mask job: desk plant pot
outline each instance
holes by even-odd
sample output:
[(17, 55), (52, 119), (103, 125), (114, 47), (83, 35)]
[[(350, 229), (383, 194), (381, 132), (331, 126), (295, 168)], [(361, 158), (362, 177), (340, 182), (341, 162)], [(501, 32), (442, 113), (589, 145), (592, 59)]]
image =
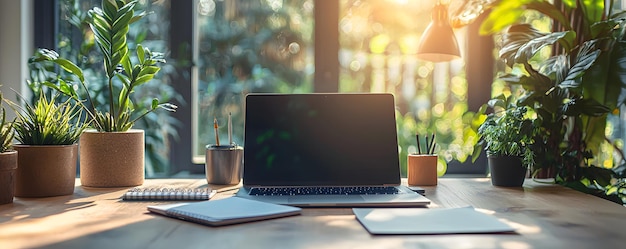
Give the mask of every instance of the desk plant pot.
[(488, 156), (488, 162), (489, 168), (491, 175), (491, 179), (492, 185), (496, 186), (507, 187), (521, 187), (523, 184), (526, 176), (527, 168), (523, 166), (522, 162), (521, 157), (515, 156)]
[(20, 197), (50, 197), (55, 196), (70, 195), (74, 193), (75, 180), (76, 176), (76, 166), (78, 158), (78, 144), (70, 145), (15, 145), (14, 147), (18, 154), (18, 165), (16, 177), (16, 183), (15, 196)]
[(12, 203), (14, 197), (15, 183), (17, 163), (17, 151), (8, 151), (6, 152), (0, 153), (0, 205), (5, 204)]
[(81, 135), (79, 144), (80, 156), (80, 173), (81, 185), (89, 187), (128, 187), (142, 185), (144, 181), (144, 130), (132, 129), (124, 132), (100, 132), (93, 130), (87, 130)]

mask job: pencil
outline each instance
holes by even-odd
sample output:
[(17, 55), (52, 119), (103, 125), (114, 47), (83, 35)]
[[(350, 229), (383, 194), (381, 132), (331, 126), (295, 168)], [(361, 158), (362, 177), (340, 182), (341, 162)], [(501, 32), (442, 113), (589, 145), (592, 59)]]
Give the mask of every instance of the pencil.
[(229, 111), (228, 122), (228, 133), (229, 141), (229, 145), (233, 145), (232, 130), (232, 125), (231, 114)]
[(428, 154), (434, 154), (436, 144), (435, 141), (435, 133), (433, 133), (431, 137), (431, 142), (429, 148)]
[(419, 134), (416, 134), (417, 146), (418, 154), (422, 154), (420, 146)]
[(216, 118), (214, 118), (214, 126), (215, 134), (216, 146), (219, 146), (220, 145), (218, 131), (218, 123)]
[(428, 155), (430, 150), (430, 146), (429, 148), (430, 145), (428, 135), (425, 135), (425, 143), (426, 147), (425, 154)]

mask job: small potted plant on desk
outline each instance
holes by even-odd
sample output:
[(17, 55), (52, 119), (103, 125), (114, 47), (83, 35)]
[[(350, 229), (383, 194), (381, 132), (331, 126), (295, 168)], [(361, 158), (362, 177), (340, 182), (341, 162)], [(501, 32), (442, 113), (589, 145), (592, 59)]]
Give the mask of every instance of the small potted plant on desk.
[(506, 98), (503, 94), (487, 102), (489, 103), (478, 112), (484, 114), (487, 106), (493, 108), (494, 112), (489, 114), (485, 120), (478, 129), (479, 141), (474, 147), (473, 160), (474, 162), (483, 149), (486, 151), (493, 186), (514, 187), (522, 187), (528, 168), (533, 168), (535, 155), (534, 150), (534, 142), (539, 133), (539, 129), (534, 120), (527, 117), (528, 107), (522, 106), (516, 106), (509, 103), (510, 99)]
[[(4, 107), (0, 107), (1, 114), (0, 121), (0, 204), (7, 204), (13, 202), (15, 185), (15, 179), (17, 164), (17, 152), (13, 150), (12, 145), (14, 134), (12, 122), (6, 120), (6, 115)], [(0, 92), (0, 103), (2, 100), (2, 95)]]
[(79, 104), (70, 99), (57, 103), (61, 94), (57, 93), (48, 98), (41, 92), (39, 97), (33, 105), (26, 103), (22, 106), (6, 100), (17, 113), (17, 119), (14, 123), (15, 139), (20, 143), (13, 146), (18, 153), (18, 165), (15, 192), (16, 197), (47, 197), (73, 194), (74, 190), (76, 174), (76, 168), (78, 157), (78, 146), (77, 142), (82, 132), (88, 125)]
[(142, 185), (144, 181), (144, 153), (145, 149), (144, 130), (132, 129), (135, 122), (151, 112), (160, 109), (175, 111), (176, 106), (168, 103), (160, 103), (158, 99), (153, 99), (149, 109), (143, 112), (135, 111), (138, 109), (131, 97), (138, 87), (150, 81), (160, 69), (158, 63), (164, 63), (163, 54), (138, 44), (132, 49), (127, 42), (130, 24), (142, 18), (146, 13), (135, 14), (134, 9), (137, 1), (118, 1), (103, 0), (101, 8), (95, 7), (89, 11), (88, 23), (94, 35), (95, 44), (104, 56), (103, 64), (107, 82), (102, 87), (106, 92), (108, 108), (97, 109), (94, 104), (94, 97), (88, 86), (97, 82), (86, 82), (83, 70), (67, 59), (61, 58), (55, 51), (42, 49), (32, 58), (31, 62), (51, 61), (67, 72), (73, 75), (86, 94), (77, 93), (71, 82), (60, 79), (55, 84), (49, 83), (47, 85), (67, 95), (81, 103), (93, 121), (92, 125), (94, 129), (88, 129), (80, 136), (80, 176), (82, 186), (93, 187), (128, 187)]

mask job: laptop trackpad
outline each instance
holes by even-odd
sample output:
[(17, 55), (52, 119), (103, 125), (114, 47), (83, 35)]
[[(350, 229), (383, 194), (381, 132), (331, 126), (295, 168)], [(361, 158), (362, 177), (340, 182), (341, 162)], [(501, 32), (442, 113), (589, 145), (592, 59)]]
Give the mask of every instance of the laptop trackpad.
[(289, 204), (293, 204), (304, 203), (302, 204), (311, 203), (315, 203), (319, 204), (321, 203), (336, 204), (362, 202), (365, 200), (361, 196), (357, 195), (298, 195), (296, 196), (291, 196), (287, 199)]

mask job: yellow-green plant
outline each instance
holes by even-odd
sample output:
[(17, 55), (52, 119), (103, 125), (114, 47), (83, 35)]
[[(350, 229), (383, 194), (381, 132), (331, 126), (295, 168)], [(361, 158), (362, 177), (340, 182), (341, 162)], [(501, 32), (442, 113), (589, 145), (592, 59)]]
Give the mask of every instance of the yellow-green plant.
[(88, 126), (83, 117), (80, 104), (68, 99), (63, 102), (57, 104), (56, 102), (60, 95), (57, 93), (49, 99), (44, 94), (40, 94), (40, 97), (34, 105), (26, 103), (23, 107), (7, 100), (5, 100), (13, 107), (17, 114), (17, 120), (12, 124), (15, 131), (15, 139), (25, 145), (70, 145), (76, 143), (84, 129)]
[[(11, 150), (14, 136), (13, 125), (13, 121), (7, 121), (6, 118), (6, 113), (4, 107), (1, 107), (0, 110), (2, 114), (1, 116), (0, 123), (0, 153), (3, 153)], [(2, 95), (0, 92), (0, 103), (2, 102), (3, 98), (2, 99)]]

